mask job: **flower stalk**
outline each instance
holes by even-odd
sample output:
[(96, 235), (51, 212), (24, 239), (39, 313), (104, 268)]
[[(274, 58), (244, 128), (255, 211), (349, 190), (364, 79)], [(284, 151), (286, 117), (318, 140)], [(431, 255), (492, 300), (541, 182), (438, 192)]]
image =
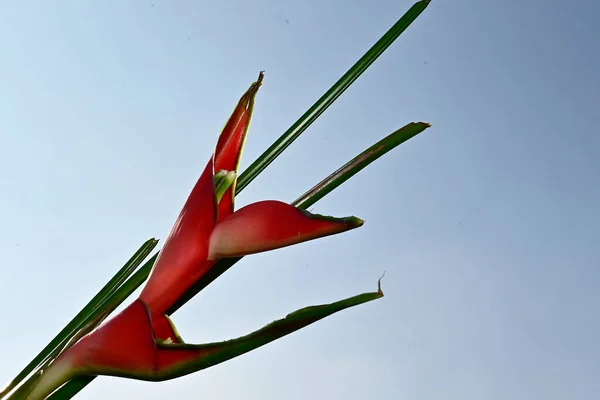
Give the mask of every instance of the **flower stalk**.
[[(303, 211), (370, 163), (396, 146), (426, 129), (429, 125), (425, 123), (411, 123), (381, 141), (342, 167), (290, 205), (276, 201), (266, 201), (253, 204), (233, 212), (234, 196), (242, 190), (284, 150), (320, 115), (324, 112), (418, 16), (429, 5), (429, 0), (423, 0), (416, 3), (366, 54), (260, 157), (238, 178), (237, 167), (251, 117), (254, 97), (262, 80), (262, 74), (240, 101), (225, 127), (210, 161), (190, 197), (189, 202), (195, 192), (200, 193), (202, 207), (184, 209), (161, 251), (136, 272), (131, 275), (157, 244), (155, 240), (147, 241), (143, 256), (138, 256), (125, 272), (115, 277), (86, 307), (0, 394), (0, 398), (6, 396), (37, 367), (37, 372), (12, 394), (9, 398), (48, 398), (56, 400), (70, 398), (89, 383), (98, 374), (132, 377), (136, 379), (157, 380), (169, 379), (211, 366), (256, 348), (343, 309), (379, 298), (383, 295), (379, 286), (377, 292), (360, 295), (334, 303), (300, 310), (249, 335), (231, 341), (204, 345), (184, 344), (168, 316), (245, 255), (281, 247), (359, 227), (363, 221), (354, 217), (340, 218), (323, 217)], [(117, 348), (117, 352), (110, 353), (112, 343), (100, 340), (100, 345), (90, 338), (107, 339), (124, 329), (112, 320), (125, 321), (126, 332), (134, 325), (137, 332), (150, 331), (152, 340), (144, 351), (139, 348), (130, 360), (136, 365), (126, 365), (110, 358), (128, 349)], [(213, 226), (192, 229), (197, 238), (198, 231), (205, 231), (201, 241), (204, 250), (189, 250), (192, 242), (176, 238), (181, 232), (181, 221), (191, 212), (212, 216)], [(150, 278), (140, 297), (122, 313), (95, 329), (117, 306), (145, 281), (150, 273)], [(164, 364), (154, 361), (149, 371), (148, 364), (135, 371), (144, 354), (167, 354)], [(180, 257), (169, 257), (169, 243), (177, 255), (195, 253), (189, 263), (197, 268), (174, 268), (173, 264), (181, 263)], [(276, 222), (282, 219), (291, 222), (292, 229), (280, 229)], [(50, 395), (63, 381), (68, 383)], [(173, 243), (184, 243), (179, 250)], [(205, 266), (198, 269), (200, 258)], [(131, 348), (140, 343), (134, 339)], [(297, 236), (296, 227), (302, 227)], [(191, 277), (185, 271), (194, 271)], [(109, 332), (103, 336), (97, 332)], [(207, 197), (209, 185), (211, 194)]]

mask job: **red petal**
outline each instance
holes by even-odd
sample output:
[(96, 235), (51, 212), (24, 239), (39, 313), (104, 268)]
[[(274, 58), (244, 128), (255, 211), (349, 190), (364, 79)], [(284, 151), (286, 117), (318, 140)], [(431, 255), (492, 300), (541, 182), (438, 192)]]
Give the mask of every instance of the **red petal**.
[(151, 319), (148, 308), (140, 300), (136, 300), (124, 310), (98, 329), (83, 338), (61, 355), (60, 359), (67, 361), (74, 374), (81, 375), (105, 375), (147, 380), (162, 380), (174, 377), (173, 372), (179, 375), (185, 374), (186, 366), (192, 362), (207, 356), (221, 349), (210, 346), (206, 349), (192, 346), (192, 351), (186, 351), (187, 345), (182, 345), (183, 349), (174, 350), (158, 348), (151, 327)]
[(156, 349), (155, 342), (152, 334), (150, 318), (146, 307), (141, 301), (137, 300), (124, 310), (99, 328), (83, 338), (67, 351), (64, 355), (72, 360), (73, 366), (79, 373), (101, 374), (125, 376), (153, 369)]
[(150, 308), (153, 317), (160, 316), (195, 282), (205, 273), (212, 264), (207, 262), (208, 244), (211, 233), (216, 223), (216, 208), (213, 177), (213, 163), (211, 159), (191, 193), (168, 237), (153, 268), (151, 275), (139, 298)]
[[(168, 373), (169, 366), (174, 364), (179, 365), (189, 362), (191, 355), (186, 352), (178, 352), (161, 355), (163, 351), (157, 349), (156, 336), (151, 327), (151, 319), (148, 308), (140, 300), (136, 300), (124, 310), (95, 331), (84, 337), (60, 357), (68, 361), (75, 374), (82, 375), (107, 375), (149, 380), (163, 380), (162, 376)], [(175, 337), (171, 337), (174, 343), (178, 343), (176, 332)], [(202, 354), (208, 352), (196, 351), (195, 356)], [(164, 322), (170, 326), (169, 321), (163, 318)], [(168, 329), (173, 332), (172, 328)]]
[(227, 124), (224, 128), (219, 139), (215, 153), (215, 171), (223, 170), (232, 171), (236, 171), (238, 166), (241, 153), (250, 118), (251, 109), (245, 109), (249, 105), (239, 103)]
[[(253, 111), (254, 99), (263, 79), (263, 73), (261, 72), (257, 81), (253, 83), (246, 93), (242, 96), (232, 114), (221, 133), (215, 151), (215, 171), (225, 170), (228, 171), (237, 171), (244, 143)], [(227, 191), (219, 204), (219, 220), (220, 220), (233, 212), (233, 200), (235, 188), (235, 183)]]
[(253, 83), (239, 101), (231, 116), (223, 129), (219, 137), (215, 152), (215, 171), (223, 170), (232, 171), (237, 171), (241, 152), (245, 139), (252, 113), (254, 103), (254, 99), (263, 79), (263, 73), (261, 72), (257, 81)]
[(341, 218), (326, 217), (309, 213), (279, 201), (263, 201), (248, 205), (232, 214), (216, 226), (210, 239), (209, 259), (240, 256), (274, 249), (341, 232), (361, 226), (363, 221), (355, 217)]

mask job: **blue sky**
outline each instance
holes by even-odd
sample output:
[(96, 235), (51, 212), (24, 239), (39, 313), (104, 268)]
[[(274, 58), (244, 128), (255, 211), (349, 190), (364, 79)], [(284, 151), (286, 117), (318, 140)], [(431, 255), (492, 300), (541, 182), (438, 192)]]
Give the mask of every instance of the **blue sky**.
[[(600, 136), (599, 2), (593, 1), (434, 1), (419, 19), (309, 130), (238, 197), (237, 205), (268, 198), (290, 201), (366, 147), (409, 121), (429, 121), (433, 128), (381, 159), (316, 205), (312, 211), (332, 215), (356, 215), (366, 220), (362, 229), (244, 259), (173, 316), (186, 342), (204, 342), (241, 336), (302, 306), (332, 301), (375, 288), (377, 279), (385, 269), (384, 299), (336, 315), (242, 357), (191, 376), (159, 384), (100, 377), (77, 398), (286, 399), (328, 398), (339, 399), (591, 399), (600, 395), (600, 261)], [(241, 166), (246, 167), (304, 111), (412, 5), (412, 1), (374, 0), (211, 2), (149, 0), (76, 2), (16, 1), (0, 3), (0, 247), (3, 257), (0, 285), (0, 378), (5, 382), (15, 375), (150, 236), (164, 239), (214, 146), (216, 137), (238, 98), (263, 68), (266, 72)]]

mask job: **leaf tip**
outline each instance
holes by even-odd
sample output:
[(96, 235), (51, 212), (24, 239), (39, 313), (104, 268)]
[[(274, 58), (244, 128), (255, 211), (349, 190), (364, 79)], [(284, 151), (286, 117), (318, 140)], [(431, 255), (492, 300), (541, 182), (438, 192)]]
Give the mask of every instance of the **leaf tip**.
[(382, 297), (384, 297), (384, 294), (381, 288), (381, 280), (384, 278), (385, 274), (385, 270), (382, 275), (378, 280), (378, 294)]
[(364, 220), (354, 216), (349, 217), (345, 218), (345, 221), (344, 221), (346, 225), (347, 226), (351, 228), (356, 228), (360, 227), (365, 224), (364, 223), (365, 221)]

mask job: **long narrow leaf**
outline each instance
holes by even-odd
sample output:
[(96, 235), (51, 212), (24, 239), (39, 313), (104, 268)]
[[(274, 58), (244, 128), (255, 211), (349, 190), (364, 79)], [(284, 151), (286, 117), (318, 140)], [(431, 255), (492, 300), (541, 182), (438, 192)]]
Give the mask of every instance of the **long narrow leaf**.
[(366, 150), (330, 175), (310, 190), (290, 204), (302, 209), (307, 209), (368, 165), (394, 148), (422, 132), (431, 125), (427, 123), (420, 122), (408, 124), (389, 135)]

